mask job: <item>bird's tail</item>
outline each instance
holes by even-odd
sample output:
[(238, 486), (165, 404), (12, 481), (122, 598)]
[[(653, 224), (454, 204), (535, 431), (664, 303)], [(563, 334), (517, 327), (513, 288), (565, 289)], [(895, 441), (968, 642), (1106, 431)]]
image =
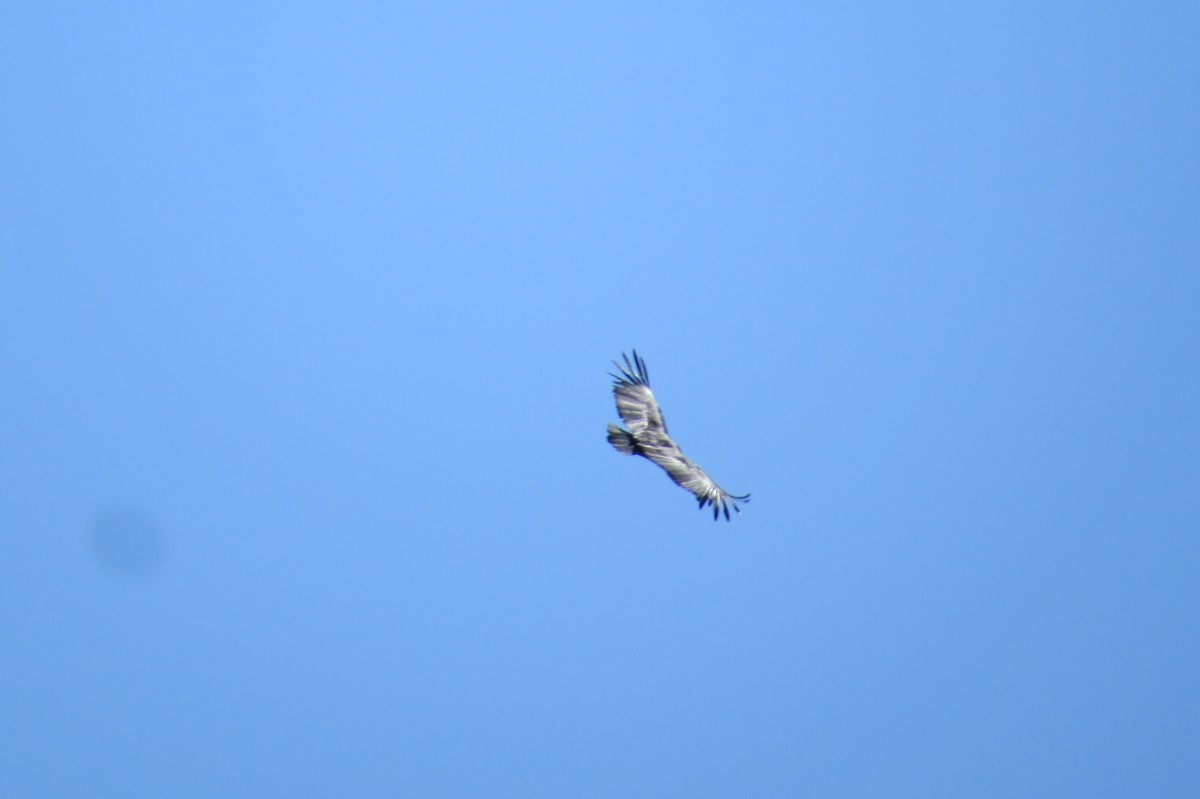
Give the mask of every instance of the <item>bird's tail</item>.
[(609, 423), (607, 427), (607, 439), (612, 446), (619, 452), (626, 455), (633, 455), (638, 453), (638, 448), (636, 442), (631, 433), (622, 429), (615, 424)]

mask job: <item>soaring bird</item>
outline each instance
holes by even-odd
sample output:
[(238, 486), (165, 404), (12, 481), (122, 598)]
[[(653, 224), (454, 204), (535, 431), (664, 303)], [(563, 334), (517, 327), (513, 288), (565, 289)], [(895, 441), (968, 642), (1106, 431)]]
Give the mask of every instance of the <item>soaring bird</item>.
[(700, 509), (712, 505), (714, 521), (722, 511), (726, 519), (730, 518), (729, 507), (739, 514), (738, 501), (749, 501), (749, 494), (738, 496), (730, 494), (718, 485), (698, 466), (683, 454), (679, 447), (669, 436), (664, 418), (651, 390), (646, 365), (634, 349), (632, 362), (627, 354), (622, 353), (624, 364), (613, 361), (620, 374), (609, 373), (614, 379), (613, 390), (618, 413), (629, 429), (625, 430), (610, 422), (607, 427), (607, 439), (618, 452), (627, 455), (641, 455), (661, 467), (675, 483), (697, 497)]

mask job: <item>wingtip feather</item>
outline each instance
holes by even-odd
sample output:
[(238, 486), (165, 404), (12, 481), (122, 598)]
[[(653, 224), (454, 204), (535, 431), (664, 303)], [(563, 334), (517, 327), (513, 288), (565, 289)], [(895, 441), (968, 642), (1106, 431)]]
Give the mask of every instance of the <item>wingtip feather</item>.
[(636, 385), (643, 385), (649, 387), (648, 371), (643, 360), (634, 348), (632, 361), (628, 353), (622, 352), (623, 366), (621, 362), (612, 361), (622, 375), (619, 377), (610, 373), (616, 381)]
[(649, 386), (649, 376), (647, 368), (644, 361), (634, 348), (634, 357), (639, 373), (639, 375), (645, 385)]

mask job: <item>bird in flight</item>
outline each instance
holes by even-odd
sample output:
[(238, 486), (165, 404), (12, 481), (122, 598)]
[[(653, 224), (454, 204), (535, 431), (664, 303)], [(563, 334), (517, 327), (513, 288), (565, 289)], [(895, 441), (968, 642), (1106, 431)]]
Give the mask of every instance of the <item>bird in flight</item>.
[(738, 500), (748, 502), (750, 495), (732, 495), (718, 485), (698, 466), (685, 456), (668, 434), (664, 417), (651, 391), (646, 365), (634, 349), (632, 362), (627, 354), (622, 353), (624, 364), (613, 361), (620, 374), (609, 374), (614, 378), (613, 389), (618, 413), (628, 428), (628, 431), (610, 422), (607, 427), (607, 439), (618, 452), (627, 455), (641, 455), (661, 467), (675, 483), (697, 497), (700, 509), (712, 505), (714, 521), (723, 512), (726, 519), (730, 519), (730, 507), (739, 514)]

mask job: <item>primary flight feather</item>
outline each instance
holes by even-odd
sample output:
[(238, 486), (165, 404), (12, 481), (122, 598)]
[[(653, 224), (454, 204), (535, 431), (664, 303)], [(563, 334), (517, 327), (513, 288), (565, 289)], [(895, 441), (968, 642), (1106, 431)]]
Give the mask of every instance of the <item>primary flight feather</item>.
[(661, 467), (674, 482), (697, 497), (700, 509), (711, 504), (715, 521), (722, 511), (726, 519), (730, 518), (730, 507), (739, 514), (738, 501), (748, 501), (750, 495), (733, 495), (721, 488), (698, 466), (685, 456), (668, 434), (664, 418), (650, 388), (648, 371), (642, 358), (633, 349), (633, 360), (623, 353), (624, 365), (614, 362), (620, 374), (610, 374), (614, 379), (613, 390), (618, 413), (629, 430), (610, 423), (607, 428), (607, 439), (618, 452), (627, 455), (641, 455)]

